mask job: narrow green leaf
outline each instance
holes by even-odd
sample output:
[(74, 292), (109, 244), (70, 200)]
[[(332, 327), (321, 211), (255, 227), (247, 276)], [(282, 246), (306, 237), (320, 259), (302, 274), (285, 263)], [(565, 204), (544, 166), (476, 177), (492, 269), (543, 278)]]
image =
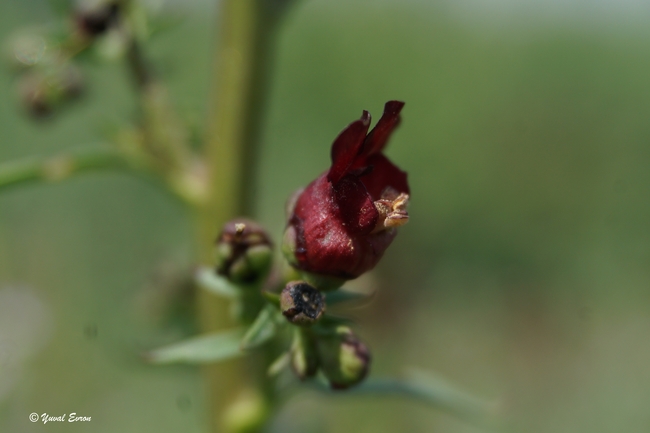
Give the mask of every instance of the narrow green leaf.
[(274, 305), (279, 307), (280, 305), (280, 295), (276, 293), (270, 292), (266, 290), (262, 290), (262, 294), (264, 297), (266, 299)]
[(497, 405), (486, 401), (462, 391), (445, 381), (431, 374), (417, 370), (411, 370), (406, 380), (392, 379), (369, 379), (357, 387), (349, 389), (344, 392), (330, 390), (329, 388), (321, 385), (317, 386), (322, 390), (326, 390), (329, 393), (353, 396), (361, 396), (366, 395), (376, 397), (404, 397), (413, 399), (450, 413), (460, 418), (487, 429), (493, 429), (497, 427)]
[(260, 312), (253, 323), (249, 328), (243, 338), (240, 346), (242, 350), (249, 350), (259, 346), (267, 341), (274, 336), (277, 330), (277, 321), (276, 319), (278, 311), (276, 307), (268, 303)]
[(144, 354), (144, 358), (149, 362), (156, 364), (184, 363), (193, 364), (200, 364), (217, 362), (241, 356), (243, 353), (240, 347), (240, 343), (243, 333), (242, 329), (228, 331), (208, 334), (195, 337), (153, 350)]
[(355, 323), (352, 319), (333, 315), (331, 314), (325, 314), (322, 318), (318, 324), (320, 328), (331, 328), (335, 326), (344, 325), (351, 325)]
[(208, 267), (201, 267), (196, 271), (195, 278), (197, 284), (202, 288), (216, 295), (229, 299), (234, 299), (240, 296), (241, 292), (240, 288), (233, 284), (227, 279), (219, 275), (212, 269)]
[(288, 367), (290, 362), (290, 356), (289, 352), (285, 352), (276, 359), (268, 368), (267, 373), (269, 377), (273, 377), (277, 375), (284, 369)]
[(326, 294), (326, 301), (327, 305), (333, 305), (345, 302), (356, 301), (370, 298), (370, 296), (362, 293), (348, 291), (346, 290), (340, 289)]

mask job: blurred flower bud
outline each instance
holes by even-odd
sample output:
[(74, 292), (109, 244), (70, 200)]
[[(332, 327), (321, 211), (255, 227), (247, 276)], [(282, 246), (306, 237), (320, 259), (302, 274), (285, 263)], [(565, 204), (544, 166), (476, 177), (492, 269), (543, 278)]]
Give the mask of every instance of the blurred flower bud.
[(404, 103), (399, 101), (390, 101), (385, 104), (383, 116), (369, 133), (370, 120), (369, 112), (364, 111), (360, 119), (350, 124), (335, 140), (331, 149), (332, 163), (329, 170), (321, 175), (289, 202), (290, 213), (284, 239), (283, 251), (290, 263), (297, 268), (310, 274), (343, 280), (353, 279), (374, 268), (397, 234), (397, 229), (408, 221), (409, 188), (406, 174), (391, 162), (383, 153), (389, 137), (400, 122), (400, 113)]
[(244, 219), (236, 219), (227, 223), (224, 227), (216, 242), (217, 258), (217, 273), (226, 277), (236, 283), (251, 283), (259, 280), (267, 275), (272, 262), (272, 244), (265, 230), (255, 222)]
[(269, 412), (269, 406), (259, 391), (248, 388), (245, 388), (231, 405), (227, 407), (221, 420), (224, 431), (235, 433), (250, 433), (259, 432), (268, 418)]
[(332, 388), (337, 389), (346, 389), (359, 383), (367, 376), (371, 359), (370, 353), (368, 349), (352, 331), (350, 328), (343, 326), (338, 327), (333, 335), (320, 338), (318, 341), (318, 352), (322, 371), (329, 381)]
[(280, 300), (280, 305), (282, 313), (291, 323), (298, 325), (309, 325), (319, 320), (325, 311), (326, 307), (324, 296), (320, 292), (310, 285), (303, 281), (293, 281), (288, 283), (281, 293)]
[(36, 118), (44, 118), (52, 114), (54, 102), (45, 79), (41, 74), (33, 73), (26, 73), (21, 79), (18, 85), (18, 89), (21, 102), (31, 117)]
[(312, 336), (307, 333), (303, 328), (296, 328), (292, 345), (290, 352), (290, 362), (292, 369), (301, 380), (315, 376), (318, 370), (319, 364), (318, 355), (315, 342)]
[(116, 1), (112, 1), (89, 7), (81, 8), (76, 12), (74, 17), (75, 23), (79, 31), (85, 36), (90, 38), (95, 37), (104, 33), (110, 28), (116, 25), (119, 19), (120, 7), (120, 3)]
[(49, 115), (62, 104), (78, 97), (82, 94), (84, 87), (83, 77), (79, 69), (71, 65), (66, 65), (47, 71), (36, 70), (25, 72), (21, 78), (18, 86), (21, 102), (31, 116), (35, 118), (43, 118)]

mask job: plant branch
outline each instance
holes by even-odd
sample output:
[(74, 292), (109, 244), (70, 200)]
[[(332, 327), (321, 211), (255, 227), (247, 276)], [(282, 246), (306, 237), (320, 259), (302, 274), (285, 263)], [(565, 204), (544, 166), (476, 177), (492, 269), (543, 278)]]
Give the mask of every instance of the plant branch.
[(169, 184), (167, 180), (141, 164), (136, 164), (119, 152), (110, 148), (94, 146), (86, 149), (65, 152), (58, 155), (47, 157), (32, 157), (0, 163), (0, 193), (22, 185), (37, 183), (56, 183), (80, 174), (104, 170), (121, 171), (132, 174), (161, 188), (183, 204), (189, 206), (197, 205), (191, 198)]
[(65, 153), (57, 156), (42, 158), (32, 157), (0, 164), (0, 191), (23, 184), (37, 182), (58, 182), (80, 173), (105, 169), (128, 169), (129, 166), (124, 158), (117, 152), (105, 149), (94, 149)]
[(126, 54), (127, 62), (130, 72), (130, 73), (137, 88), (141, 91), (153, 82), (153, 74), (143, 54), (139, 41), (132, 35)]

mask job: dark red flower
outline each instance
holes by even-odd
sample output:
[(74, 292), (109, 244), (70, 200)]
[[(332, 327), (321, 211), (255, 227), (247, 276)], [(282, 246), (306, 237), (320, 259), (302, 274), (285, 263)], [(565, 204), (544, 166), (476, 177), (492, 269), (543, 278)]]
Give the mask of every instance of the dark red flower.
[(388, 101), (385, 106), (383, 115), (375, 127), (368, 133), (371, 117), (365, 110), (360, 119), (350, 124), (334, 141), (331, 151), (332, 164), (329, 170), (306, 187), (297, 197), (289, 218), (285, 240), (285, 250), (294, 266), (309, 273), (343, 279), (354, 279), (374, 267), (396, 235), (396, 227), (403, 225), (408, 219), (406, 208), (409, 198), (409, 188), (406, 174), (393, 164), (382, 152), (392, 132), (400, 122), (400, 111), (405, 103), (398, 101)]

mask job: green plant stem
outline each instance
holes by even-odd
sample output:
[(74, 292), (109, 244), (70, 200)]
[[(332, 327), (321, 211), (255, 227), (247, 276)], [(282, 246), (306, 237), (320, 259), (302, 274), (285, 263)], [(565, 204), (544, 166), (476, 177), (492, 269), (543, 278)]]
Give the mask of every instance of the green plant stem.
[(126, 56), (127, 64), (129, 68), (131, 76), (137, 89), (142, 92), (145, 88), (153, 82), (153, 74), (144, 56), (139, 42), (134, 37), (130, 40)]
[[(256, 167), (256, 156), (267, 85), (273, 35), (280, 14), (275, 14), (265, 0), (221, 0), (218, 18), (218, 38), (215, 55), (216, 69), (216, 78), (211, 97), (211, 112), (205, 148), (205, 159), (208, 165), (209, 179), (207, 204), (198, 212), (197, 241), (200, 259), (205, 263), (211, 263), (213, 243), (219, 229), (229, 218), (252, 213)], [(252, 386), (263, 393), (268, 384), (250, 383), (261, 380), (259, 374), (247, 372), (242, 364), (229, 362), (206, 369), (210, 391), (210, 413), (213, 417), (212, 430), (223, 432), (220, 421), (227, 406), (232, 403), (245, 388)], [(230, 326), (227, 302), (205, 293), (199, 296), (199, 313), (204, 331), (213, 331)]]
[(192, 198), (185, 195), (179, 190), (175, 189), (164, 179), (152, 171), (141, 165), (132, 163), (119, 152), (110, 148), (94, 146), (86, 149), (65, 152), (55, 156), (45, 157), (32, 157), (0, 163), (0, 193), (19, 186), (36, 183), (56, 183), (80, 174), (105, 170), (120, 171), (134, 175), (139, 178), (149, 182), (167, 192), (175, 199), (185, 205), (192, 206), (196, 205)]
[(115, 151), (104, 149), (92, 149), (88, 150), (65, 153), (57, 156), (42, 158), (33, 157), (7, 162), (0, 164), (0, 191), (24, 184), (36, 182), (58, 182), (80, 173), (105, 169), (128, 169), (129, 167), (124, 158)]

